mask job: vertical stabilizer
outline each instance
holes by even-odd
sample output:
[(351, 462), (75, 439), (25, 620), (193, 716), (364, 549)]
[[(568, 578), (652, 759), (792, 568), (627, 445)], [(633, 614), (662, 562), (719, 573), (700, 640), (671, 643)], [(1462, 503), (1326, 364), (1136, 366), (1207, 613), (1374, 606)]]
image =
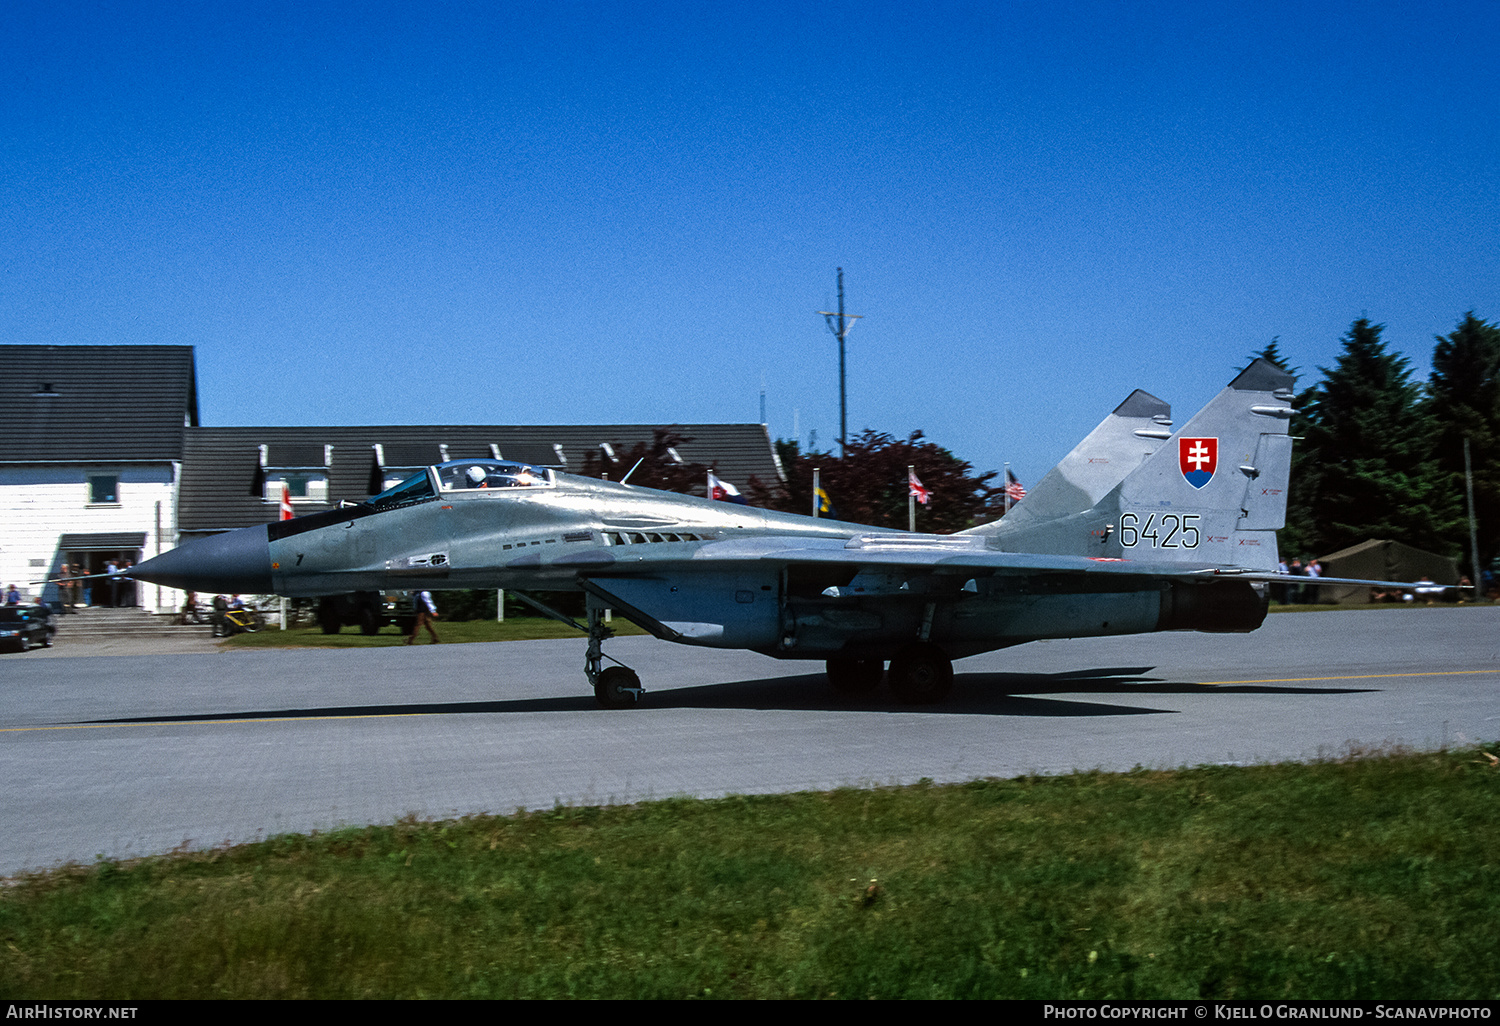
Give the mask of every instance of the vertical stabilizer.
[(990, 545), (1006, 551), (1070, 554), (1104, 558), (1215, 563), (1274, 571), (1277, 563), (1276, 531), (1284, 524), (1292, 441), (1287, 432), (1294, 377), (1264, 359), (1257, 359), (1164, 444), (1153, 437), (1156, 447), (1086, 511), (1019, 519), (1014, 512), (990, 530)]
[(1139, 388), (1128, 397), (1034, 486), (1002, 519), (960, 533), (982, 535), (1012, 532), (1037, 523), (1063, 518), (1090, 510), (1169, 438), (1171, 431), (1171, 405)]
[(1258, 358), (1182, 428), (1179, 434), (1121, 483), (1115, 494), (1102, 505), (1118, 514), (1114, 539), (1125, 558), (1207, 562), (1274, 570), (1278, 563), (1275, 531), (1284, 525), (1293, 441), (1288, 434), (1294, 377), (1268, 361)]

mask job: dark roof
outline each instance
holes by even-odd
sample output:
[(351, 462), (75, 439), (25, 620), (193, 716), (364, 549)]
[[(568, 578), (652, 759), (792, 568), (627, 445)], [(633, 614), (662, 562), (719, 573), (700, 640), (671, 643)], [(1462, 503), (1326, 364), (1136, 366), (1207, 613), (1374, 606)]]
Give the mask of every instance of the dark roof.
[(189, 346), (67, 346), (0, 344), (0, 462), (70, 462), (165, 461), (181, 459), (185, 424), (198, 424), (198, 414), (193, 349)]
[[(264, 500), (261, 446), (265, 446), (265, 466), (269, 469), (301, 469), (328, 466), (328, 503), (297, 503), (298, 515), (334, 506), (341, 500), (362, 501), (381, 489), (382, 472), (430, 465), (446, 460), (491, 456), (496, 449), (504, 458), (580, 473), (587, 453), (600, 454), (600, 443), (610, 443), (621, 460), (637, 442), (651, 443), (657, 425), (460, 426), (288, 427), (195, 428), (186, 432), (178, 512), (179, 531), (208, 532), (269, 522), (278, 518), (278, 504)], [(674, 432), (690, 440), (675, 447), (684, 462), (716, 466), (718, 475), (744, 489), (752, 476), (770, 484), (781, 480), (768, 433), (761, 424), (695, 424), (670, 426)], [(377, 444), (383, 460), (377, 465)]]

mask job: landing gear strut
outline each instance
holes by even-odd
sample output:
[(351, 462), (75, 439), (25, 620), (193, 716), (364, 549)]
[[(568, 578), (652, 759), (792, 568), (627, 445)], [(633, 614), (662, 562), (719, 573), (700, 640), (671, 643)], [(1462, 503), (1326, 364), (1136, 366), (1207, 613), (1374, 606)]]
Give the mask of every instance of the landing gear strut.
[(521, 592), (512, 590), (506, 593), (549, 617), (586, 633), (588, 637), (585, 665), (585, 674), (595, 693), (596, 700), (605, 708), (629, 708), (635, 706), (644, 692), (637, 674), (629, 668), (619, 664), (607, 668), (603, 667), (602, 643), (615, 634), (604, 620), (604, 612), (608, 607), (593, 594), (589, 594), (586, 602), (587, 626), (532, 597)]
[(940, 647), (929, 642), (916, 642), (899, 651), (891, 661), (889, 677), (892, 689), (899, 701), (906, 704), (931, 704), (941, 701), (950, 692), (953, 675), (952, 662)]
[(614, 632), (604, 621), (604, 607), (596, 605), (591, 595), (587, 605), (588, 629), (588, 645), (586, 657), (585, 672), (594, 689), (596, 700), (606, 708), (628, 708), (636, 706), (643, 691), (638, 675), (623, 664), (602, 669), (602, 641), (614, 636)]

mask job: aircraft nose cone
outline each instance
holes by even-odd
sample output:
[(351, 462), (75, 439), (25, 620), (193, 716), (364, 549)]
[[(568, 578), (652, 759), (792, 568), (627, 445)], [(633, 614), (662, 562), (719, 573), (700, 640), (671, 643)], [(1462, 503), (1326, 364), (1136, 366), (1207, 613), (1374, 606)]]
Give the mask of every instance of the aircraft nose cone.
[(144, 561), (131, 569), (129, 577), (186, 591), (220, 593), (265, 594), (273, 591), (267, 529), (264, 525), (191, 540), (174, 549)]

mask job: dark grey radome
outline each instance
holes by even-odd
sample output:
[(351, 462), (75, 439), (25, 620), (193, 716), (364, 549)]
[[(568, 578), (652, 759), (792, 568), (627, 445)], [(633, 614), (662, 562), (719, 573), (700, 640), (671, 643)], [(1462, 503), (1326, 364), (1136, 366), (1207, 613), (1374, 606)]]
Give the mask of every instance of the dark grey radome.
[(130, 576), (136, 579), (186, 591), (233, 594), (265, 594), (273, 591), (267, 530), (264, 524), (193, 540), (145, 561), (131, 569)]

